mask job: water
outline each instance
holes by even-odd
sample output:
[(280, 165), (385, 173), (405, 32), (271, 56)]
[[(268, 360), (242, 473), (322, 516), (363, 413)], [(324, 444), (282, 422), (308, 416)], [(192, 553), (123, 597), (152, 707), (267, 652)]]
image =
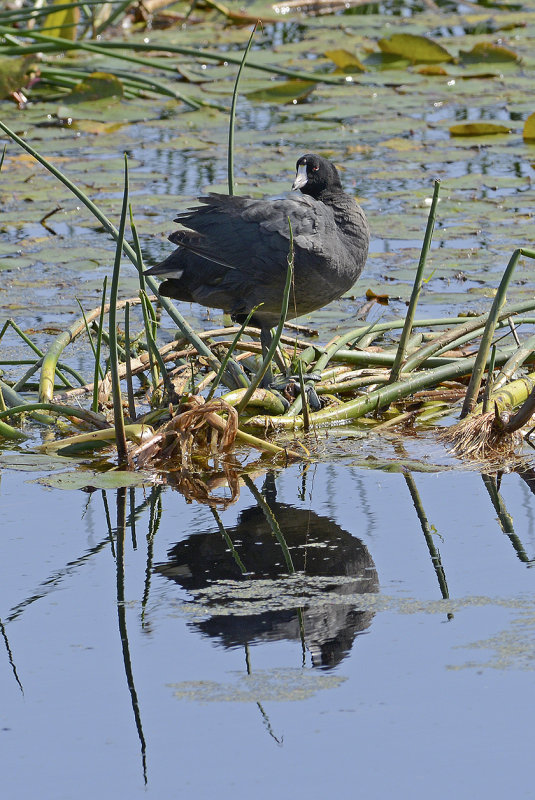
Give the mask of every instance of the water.
[(28, 481), (28, 473), (4, 471), (1, 487), (3, 513), (2, 564), (18, 565), (5, 573), (0, 590), (6, 644), (1, 661), (3, 783), (6, 798), (25, 798), (39, 786), (44, 797), (160, 797), (174, 790), (183, 797), (266, 798), (298, 792), (302, 796), (346, 795), (356, 787), (368, 797), (487, 796), (529, 797), (532, 718), (528, 698), (533, 688), (534, 579), (530, 560), (535, 554), (534, 497), (518, 474), (504, 475), (501, 492), (518, 538), (504, 535), (479, 473), (411, 474), (430, 526), (434, 564), (404, 476), (336, 464), (318, 464), (304, 478), (298, 466), (254, 480), (269, 499), (299, 571), (292, 576), (251, 490), (243, 487), (238, 501), (218, 513), (248, 573), (243, 578), (207, 507), (189, 503), (171, 487), (135, 490), (136, 522), (125, 527), (123, 565), (115, 529), (117, 493), (106, 492), (114, 534), (111, 544), (102, 494), (48, 490)]

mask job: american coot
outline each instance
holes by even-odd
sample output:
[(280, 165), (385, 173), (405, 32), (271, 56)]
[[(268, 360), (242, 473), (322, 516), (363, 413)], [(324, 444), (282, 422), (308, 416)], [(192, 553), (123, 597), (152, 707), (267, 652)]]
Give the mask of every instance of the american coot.
[[(175, 221), (187, 228), (173, 233), (168, 238), (179, 247), (159, 264), (147, 270), (146, 274), (166, 278), (159, 288), (161, 295), (187, 302), (195, 302), (207, 307), (224, 309), (240, 324), (255, 305), (262, 303), (249, 322), (260, 329), (264, 353), (271, 341), (271, 329), (279, 320), (286, 275), (291, 223), (294, 241), (294, 278), (287, 317), (294, 318), (313, 311), (340, 297), (353, 286), (365, 265), (369, 241), (369, 229), (365, 215), (354, 199), (344, 192), (335, 165), (319, 155), (306, 154), (297, 160), (297, 172), (293, 187), (303, 194), (264, 199), (214, 194), (198, 198), (201, 205), (179, 213)], [(262, 385), (268, 385), (272, 377), (268, 374)]]

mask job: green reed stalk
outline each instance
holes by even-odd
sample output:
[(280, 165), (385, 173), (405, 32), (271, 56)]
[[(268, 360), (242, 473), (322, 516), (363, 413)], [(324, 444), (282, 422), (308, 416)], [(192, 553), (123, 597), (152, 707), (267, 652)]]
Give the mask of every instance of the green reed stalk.
[[(43, 411), (50, 411), (65, 417), (76, 417), (99, 428), (107, 428), (109, 425), (104, 416), (99, 414), (95, 414), (91, 411), (79, 407), (60, 404), (32, 402), (14, 406), (0, 413), (0, 420), (6, 418), (32, 412)], [(49, 418), (54, 422), (55, 418)]]
[(130, 347), (131, 343), (130, 332), (130, 305), (128, 302), (125, 307), (125, 333), (126, 355), (125, 367), (126, 371), (126, 379), (129, 416), (132, 421), (135, 421), (136, 417), (136, 412), (133, 389), (133, 385), (131, 363), (131, 351)]
[[(445, 380), (450, 380), (469, 373), (475, 364), (476, 356), (468, 358), (458, 358), (442, 366), (420, 372), (396, 382), (377, 389), (364, 396), (359, 397), (351, 401), (316, 412), (310, 414), (310, 424), (320, 426), (351, 421), (359, 418), (370, 412), (388, 405), (406, 397), (418, 391), (429, 388)], [(270, 425), (277, 429), (298, 429), (303, 427), (302, 417), (276, 417), (258, 416), (248, 420), (246, 424), (257, 427), (263, 427)], [(502, 363), (507, 359), (507, 354), (497, 354), (497, 362)]]
[[(59, 37), (48, 36), (32, 31), (8, 27), (0, 25), (0, 34), (34, 39), (38, 44), (25, 48), (25, 52), (30, 52), (29, 47), (35, 52), (55, 52), (67, 50), (83, 50), (108, 55), (113, 51), (155, 52), (174, 53), (193, 57), (205, 61), (225, 62), (240, 65), (242, 58), (227, 51), (223, 52), (171, 45), (151, 41), (150, 43), (101, 41), (96, 44), (89, 41), (73, 41)], [(248, 66), (259, 71), (305, 81), (335, 85), (348, 85), (347, 75), (335, 75), (323, 72), (309, 72), (249, 61)], [(145, 59), (114, 53), (114, 57), (147, 66), (154, 65), (160, 69), (175, 72), (176, 68), (175, 64), (166, 64), (163, 60), (159, 62), (149, 58)]]
[[(93, 354), (95, 360), (96, 362), (96, 347), (93, 338), (82, 304), (78, 298), (75, 298), (78, 304), (82, 314), (86, 331)], [(100, 377), (103, 378), (102, 372), (99, 364)]]
[(440, 186), (440, 182), (436, 180), (434, 186), (434, 191), (420, 257), (415, 277), (406, 317), (400, 340), (398, 346), (394, 363), (391, 371), (390, 378), (391, 383), (398, 381), (401, 373), (402, 364), (407, 350), (407, 344), (411, 334), (413, 327), (416, 309), (420, 294), (423, 281), (423, 275), (428, 254), (430, 249), (436, 216), (436, 211)]
[[(6, 125), (0, 121), (0, 128), (14, 141), (31, 155), (68, 188), (89, 210), (101, 223), (107, 232), (117, 241), (118, 231), (115, 227), (94, 203), (74, 183)], [(205, 356), (215, 371), (219, 370), (220, 362), (198, 336), (169, 299), (158, 294), (158, 283), (150, 276), (146, 276), (145, 280), (150, 289), (158, 295), (162, 306), (186, 338), (196, 349), (199, 354)], [(247, 386), (247, 378), (237, 363), (230, 360), (226, 376), (231, 388)], [(142, 262), (132, 247), (125, 240), (122, 245), (125, 253), (139, 272), (143, 269)], [(54, 344), (58, 357), (62, 350), (71, 340), (66, 332), (60, 342)], [(47, 373), (46, 379), (42, 379), (42, 384), (48, 384), (49, 377)]]
[(221, 366), (216, 376), (212, 382), (211, 387), (207, 396), (206, 401), (207, 402), (212, 399), (224, 373), (227, 364), (243, 334), (244, 331), (253, 315), (262, 304), (257, 304), (250, 312), (236, 334), (221, 363)]
[(535, 334), (527, 339), (513, 355), (506, 362), (498, 375), (493, 387), (495, 392), (502, 388), (511, 378), (513, 374), (530, 356), (535, 349)]
[(103, 334), (104, 312), (106, 302), (107, 284), (107, 276), (104, 277), (102, 292), (102, 299), (97, 334), (97, 338), (95, 352), (95, 360), (93, 384), (92, 409), (96, 414), (98, 411), (98, 405), (99, 375), (101, 379), (104, 377), (102, 371), (100, 363)]
[[(0, 333), (0, 339), (2, 338), (8, 326), (11, 326), (13, 329), (30, 348), (35, 353), (41, 358), (44, 356), (43, 351), (38, 348), (24, 332), (20, 328), (13, 319), (9, 318), (4, 324)], [(76, 371), (71, 368), (65, 368), (65, 365), (61, 368), (69, 372), (79, 381), (81, 385), (84, 385), (85, 381), (83, 377)], [(67, 388), (74, 388), (72, 383), (65, 378), (56, 365), (56, 374), (58, 377)]]
[(487, 412), (490, 395), (493, 387), (493, 383), (492, 378), (494, 370), (496, 358), (496, 346), (494, 343), (492, 346), (490, 360), (487, 373), (487, 378), (484, 392), (483, 401), (483, 415)]
[[(12, 39), (12, 47), (0, 47), (0, 51), (6, 55), (27, 54), (32, 52), (55, 53), (67, 50), (80, 50), (103, 55), (110, 55), (106, 48), (102, 48), (102, 41), (97, 45), (84, 41), (73, 41), (59, 37), (55, 37), (39, 33), (35, 31), (27, 31), (20, 29), (11, 29), (0, 25), (0, 33), (9, 38), (9, 34), (19, 37), (29, 37), (37, 41), (37, 45), (22, 46)], [(165, 71), (176, 72), (176, 66), (168, 64), (149, 58), (140, 58), (122, 53), (114, 53), (112, 57), (144, 67), (151, 66)], [(167, 90), (164, 94), (169, 94), (194, 109), (202, 107), (212, 107), (223, 111), (227, 110), (217, 102), (200, 100), (176, 91)], [(124, 49), (133, 49), (127, 45)], [(154, 82), (155, 88), (160, 84)]]
[(247, 473), (243, 473), (241, 477), (253, 495), (264, 515), (266, 520), (279, 544), (281, 548), (283, 555), (289, 574), (295, 574), (296, 571), (292, 560), (290, 551), (286, 542), (285, 538), (273, 513), (263, 494), (259, 491), (252, 480)]
[(235, 548), (230, 536), (226, 530), (216, 509), (212, 506), (209, 507), (213, 515), (221, 535), (223, 538), (228, 548), (231, 555), (242, 574), (246, 574), (248, 571)]
[[(0, 389), (2, 392), (5, 403), (9, 408), (25, 405), (26, 399), (23, 397), (9, 385), (0, 380)], [(55, 423), (55, 419), (49, 415), (40, 413), (39, 411), (33, 411), (29, 414), (35, 421), (45, 425), (51, 425)]]
[(139, 295), (141, 300), (142, 313), (143, 317), (146, 342), (149, 361), (149, 369), (153, 391), (156, 391), (158, 384), (158, 371), (154, 355), (154, 350), (157, 349), (153, 337), (152, 319), (148, 306), (152, 307), (148, 301), (147, 295), (144, 289), (140, 289)]
[(242, 413), (254, 391), (259, 386), (271, 363), (280, 340), (288, 309), (291, 286), (292, 286), (294, 263), (294, 253), (293, 232), (289, 217), (288, 219), (290, 237), (289, 248), (289, 253), (287, 259), (287, 273), (282, 302), (280, 318), (269, 348), (263, 360), (262, 364), (245, 393), (237, 408), (238, 414)]
[(518, 248), (513, 252), (500, 283), (490, 311), (488, 315), (485, 328), (470, 381), (467, 390), (461, 413), (461, 419), (473, 410), (476, 403), (483, 375), (487, 362), (493, 336), (496, 325), (500, 316), (500, 311), (505, 302), (507, 289), (517, 263), (521, 255), (535, 260), (535, 251), (524, 248)]
[(128, 161), (125, 153), (124, 162), (124, 188), (123, 199), (112, 278), (110, 289), (109, 327), (110, 333), (110, 369), (112, 381), (113, 412), (119, 465), (125, 465), (128, 461), (128, 455), (122, 404), (117, 348), (117, 305), (120, 268), (128, 205)]
[(118, 4), (114, 9), (113, 7), (108, 18), (106, 19), (97, 26), (94, 32), (96, 36), (100, 35), (104, 30), (112, 25), (130, 6), (137, 5), (136, 0), (123, 0), (123, 2)]
[[(448, 330), (428, 344), (418, 350), (409, 357), (403, 367), (404, 372), (411, 372), (422, 364), (431, 356), (445, 349), (454, 346), (459, 343), (466, 341), (465, 336), (471, 332), (475, 337), (479, 329), (483, 330), (488, 320), (488, 313), (469, 320), (464, 319), (458, 327)], [(535, 310), (535, 300), (532, 299), (508, 306), (499, 313), (498, 320), (502, 320), (510, 316)]]
[[(346, 343), (353, 342), (355, 346), (364, 335), (369, 333), (375, 327), (377, 331), (378, 326), (373, 323), (359, 328), (355, 329), (341, 336), (336, 336), (326, 347), (320, 355), (314, 367), (314, 371), (320, 373), (323, 371), (329, 362)], [(294, 401), (284, 416), (291, 417), (295, 416), (301, 411), (303, 399), (300, 394)], [(306, 386), (314, 386), (314, 381), (307, 381)], [(380, 356), (385, 354), (376, 354)]]
[(229, 195), (234, 195), (234, 135), (236, 108), (238, 96), (238, 89), (241, 75), (255, 35), (258, 25), (258, 21), (254, 26), (242, 58), (235, 81), (230, 112), (229, 126), (227, 164), (228, 174), (228, 185)]
[(152, 306), (147, 296), (146, 289), (145, 276), (143, 270), (143, 258), (138, 234), (134, 219), (132, 206), (130, 204), (129, 209), (130, 223), (135, 251), (137, 256), (139, 284), (140, 288), (139, 296), (141, 301), (141, 305), (149, 363), (149, 368), (153, 391), (156, 391), (158, 384), (158, 373), (154, 357), (154, 349), (151, 345), (153, 338), (155, 345), (156, 329), (156, 321)]
[(21, 431), (10, 426), (2, 421), (0, 421), (0, 439), (2, 438), (13, 441), (24, 440), (29, 437)]

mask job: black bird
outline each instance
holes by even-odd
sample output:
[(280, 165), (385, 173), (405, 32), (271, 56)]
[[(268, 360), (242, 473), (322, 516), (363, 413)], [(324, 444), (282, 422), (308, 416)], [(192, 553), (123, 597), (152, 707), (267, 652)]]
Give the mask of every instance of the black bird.
[[(212, 193), (198, 199), (202, 205), (180, 212), (176, 220), (186, 229), (173, 232), (168, 239), (179, 247), (159, 264), (144, 273), (165, 278), (159, 289), (162, 295), (187, 302), (195, 302), (207, 307), (224, 309), (238, 323), (243, 322), (253, 307), (262, 303), (251, 319), (250, 324), (259, 328), (264, 353), (271, 342), (271, 329), (279, 321), (287, 270), (291, 222), (294, 244), (294, 277), (287, 317), (292, 318), (314, 311), (339, 298), (352, 287), (364, 268), (369, 245), (369, 228), (363, 211), (351, 196), (344, 193), (336, 166), (321, 156), (307, 153), (296, 161), (297, 174), (292, 188), (303, 194), (261, 199)], [(268, 385), (272, 377), (268, 374), (262, 385)]]

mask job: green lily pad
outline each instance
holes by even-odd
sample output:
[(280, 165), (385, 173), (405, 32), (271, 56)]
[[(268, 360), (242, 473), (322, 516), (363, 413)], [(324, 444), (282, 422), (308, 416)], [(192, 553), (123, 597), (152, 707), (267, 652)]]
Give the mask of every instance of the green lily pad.
[(265, 88), (254, 90), (245, 94), (251, 100), (273, 102), (273, 103), (280, 102), (286, 104), (290, 104), (297, 103), (305, 99), (312, 93), (317, 84), (312, 82), (299, 80), (290, 80), (272, 85)]
[(75, 104), (102, 100), (115, 101), (121, 99), (124, 93), (122, 82), (115, 76), (111, 74), (100, 72), (94, 72), (81, 81), (65, 96), (64, 101), (68, 104)]
[(460, 51), (459, 56), (462, 63), (467, 64), (479, 63), (483, 62), (490, 63), (513, 63), (521, 60), (519, 55), (514, 51), (504, 46), (486, 42), (479, 42), (469, 51)]
[(72, 460), (59, 456), (40, 453), (22, 452), (5, 452), (0, 454), (0, 467), (21, 471), (51, 471), (63, 469), (72, 466)]
[(18, 58), (10, 58), (0, 57), (0, 99), (8, 98), (11, 93), (20, 89), (26, 85), (31, 67), (35, 62), (35, 56), (25, 56)]
[(60, 489), (77, 490), (89, 488), (100, 489), (114, 489), (148, 485), (153, 483), (153, 479), (145, 473), (114, 470), (106, 472), (99, 472), (85, 469), (58, 473), (41, 477), (29, 482), (37, 483), (50, 488)]
[(390, 53), (403, 57), (412, 62), (436, 63), (445, 62), (450, 62), (455, 59), (444, 47), (428, 37), (411, 34), (394, 34), (387, 39), (385, 38), (379, 40), (378, 45), (383, 52)]

